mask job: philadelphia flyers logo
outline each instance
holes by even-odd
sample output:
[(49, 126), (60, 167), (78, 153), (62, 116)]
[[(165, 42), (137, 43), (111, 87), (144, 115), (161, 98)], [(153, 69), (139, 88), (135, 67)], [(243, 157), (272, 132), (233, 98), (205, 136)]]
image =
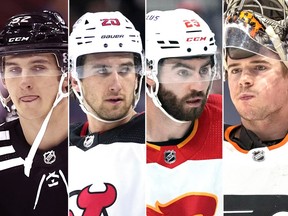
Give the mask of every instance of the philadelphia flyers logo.
[(214, 216), (216, 211), (217, 205), (217, 198), (216, 196), (212, 194), (203, 193), (196, 194), (198, 193), (188, 193), (169, 202), (164, 204), (162, 204), (158, 202), (156, 204), (156, 208), (149, 206), (147, 206), (147, 216), (160, 216), (175, 215), (188, 216), (195, 215), (210, 216)]
[[(104, 183), (106, 187), (106, 191), (96, 192), (92, 192), (88, 189), (90, 189), (92, 185), (90, 185), (86, 187), (81, 191), (74, 191), (70, 193), (70, 197), (76, 195), (77, 195), (77, 204), (80, 209), (83, 209), (83, 213), (82, 216), (108, 216), (107, 210), (106, 209), (111, 206), (113, 205), (116, 200), (117, 196), (117, 191), (115, 187), (111, 184), (107, 183)], [(71, 209), (69, 212), (69, 216), (74, 216), (74, 214)]]

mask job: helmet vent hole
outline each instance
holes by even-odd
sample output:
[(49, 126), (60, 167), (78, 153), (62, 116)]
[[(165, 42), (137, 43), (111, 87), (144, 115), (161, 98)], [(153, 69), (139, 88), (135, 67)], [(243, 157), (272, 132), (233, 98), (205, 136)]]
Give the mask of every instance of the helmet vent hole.
[(208, 49), (205, 45), (204, 50), (205, 51), (209, 50)]
[(106, 42), (104, 45), (104, 48), (107, 48), (108, 46), (108, 44)]
[(165, 44), (165, 42), (163, 41), (157, 41), (158, 44)]
[(191, 52), (191, 48), (189, 48), (188, 47), (187, 52)]
[(89, 21), (87, 20), (85, 20), (85, 25), (89, 24)]
[(123, 44), (121, 43), (119, 43), (119, 47), (123, 47)]

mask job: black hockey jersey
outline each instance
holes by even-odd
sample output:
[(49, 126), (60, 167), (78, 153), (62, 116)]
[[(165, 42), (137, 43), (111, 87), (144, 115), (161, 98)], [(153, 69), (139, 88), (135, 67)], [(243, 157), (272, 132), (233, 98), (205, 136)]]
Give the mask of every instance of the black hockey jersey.
[(4, 124), (0, 127), (0, 216), (64, 216), (68, 215), (67, 177), (68, 166), (68, 141), (67, 139), (57, 146), (49, 150), (45, 151), (37, 150), (36, 155), (35, 155), (29, 177), (24, 174), (24, 161), (27, 156), (31, 146), (26, 141), (19, 120), (18, 119)]

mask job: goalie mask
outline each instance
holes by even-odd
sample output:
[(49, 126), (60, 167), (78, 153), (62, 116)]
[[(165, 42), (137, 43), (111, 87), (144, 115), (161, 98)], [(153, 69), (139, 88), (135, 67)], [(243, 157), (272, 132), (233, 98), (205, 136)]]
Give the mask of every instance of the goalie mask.
[(226, 55), (233, 59), (238, 59), (250, 57), (255, 54), (281, 61), (288, 66), (287, 45), (287, 5), (286, 1), (282, 0), (227, 0), (227, 9), (225, 13), (225, 47)]

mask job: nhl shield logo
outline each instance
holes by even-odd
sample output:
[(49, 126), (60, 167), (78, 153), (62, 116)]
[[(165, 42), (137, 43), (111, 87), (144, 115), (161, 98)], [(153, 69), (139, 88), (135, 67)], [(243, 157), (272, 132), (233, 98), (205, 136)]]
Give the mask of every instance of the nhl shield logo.
[(253, 160), (257, 161), (258, 162), (264, 161), (265, 159), (265, 152), (262, 150), (257, 150), (253, 152), (252, 155)]
[(94, 135), (88, 135), (90, 136), (86, 136), (83, 144), (84, 146), (84, 147), (88, 148), (91, 147), (92, 143), (93, 145), (94, 139)]
[(176, 152), (173, 150), (166, 150), (164, 153), (164, 159), (166, 163), (171, 164), (175, 162), (176, 160)]
[(51, 164), (55, 162), (56, 160), (56, 155), (54, 150), (50, 150), (52, 151), (49, 151), (43, 154), (44, 160), (45, 163), (47, 164)]

